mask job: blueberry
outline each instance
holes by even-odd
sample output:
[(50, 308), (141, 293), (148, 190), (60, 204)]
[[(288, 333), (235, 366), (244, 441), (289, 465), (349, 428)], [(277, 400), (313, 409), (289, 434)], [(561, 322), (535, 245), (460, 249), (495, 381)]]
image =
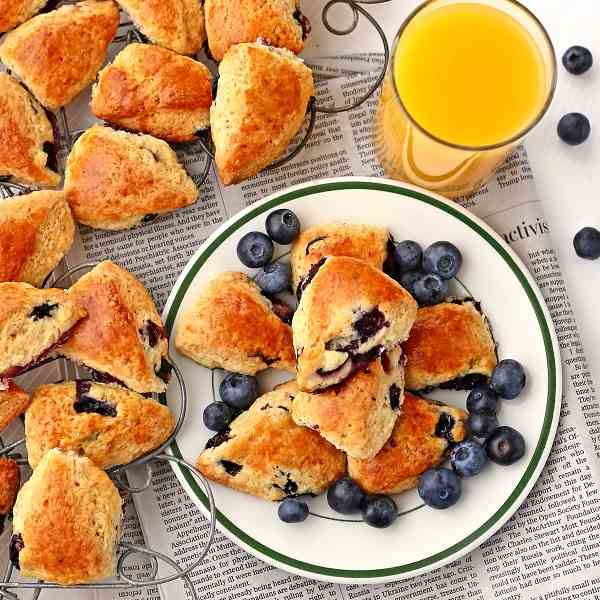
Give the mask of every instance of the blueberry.
[(474, 387), (469, 393), (467, 397), (467, 409), (470, 414), (480, 414), (495, 415), (497, 411), (498, 398), (496, 393), (492, 390), (490, 386), (485, 384), (481, 384)]
[(457, 475), (451, 470), (446, 468), (429, 469), (419, 478), (418, 489), (419, 495), (425, 504), (433, 508), (440, 509), (445, 509), (455, 504), (460, 497), (461, 493), (461, 481)]
[(417, 279), (414, 285), (414, 297), (420, 305), (434, 305), (439, 303), (444, 300), (448, 293), (448, 283), (437, 274), (428, 273)]
[(582, 258), (593, 260), (600, 258), (600, 231), (592, 227), (585, 227), (576, 234), (573, 241), (574, 248), (578, 256)]
[(522, 366), (518, 361), (511, 359), (505, 359), (499, 362), (492, 373), (490, 384), (491, 388), (495, 391), (498, 396), (505, 399), (514, 399), (519, 395), (525, 386), (526, 382), (526, 375)]
[(261, 289), (268, 294), (275, 294), (283, 292), (291, 288), (291, 267), (289, 263), (277, 261), (268, 264), (255, 275), (255, 280)]
[(362, 509), (362, 515), (364, 522), (371, 526), (378, 528), (385, 528), (390, 526), (398, 517), (398, 509), (396, 504), (390, 497), (383, 495), (373, 495), (367, 497), (364, 501)]
[(357, 484), (349, 477), (344, 477), (333, 484), (327, 491), (327, 500), (330, 507), (337, 512), (344, 514), (350, 514), (360, 511), (363, 502), (365, 498), (365, 494)]
[(502, 426), (497, 428), (489, 438), (485, 441), (485, 447), (488, 457), (494, 462), (501, 465), (511, 465), (521, 458), (525, 452), (525, 441), (523, 437), (519, 432), (512, 428), (507, 426)]
[(277, 209), (269, 214), (265, 224), (266, 230), (270, 237), (276, 242), (283, 245), (290, 244), (298, 235), (300, 231), (300, 222), (295, 213), (288, 209)]
[(246, 410), (250, 407), (259, 395), (258, 383), (255, 377), (234, 373), (230, 373), (222, 381), (219, 388), (219, 394), (222, 401), (232, 409)]
[(232, 417), (232, 412), (228, 405), (223, 402), (214, 402), (205, 407), (203, 414), (203, 422), (207, 428), (213, 431), (222, 431), (231, 423)]
[(423, 270), (427, 273), (434, 273), (438, 275), (442, 278), (448, 280), (456, 276), (461, 267), (463, 259), (461, 253), (456, 246), (449, 242), (445, 241), (439, 241), (429, 246), (423, 253)]
[(400, 275), (400, 283), (411, 295), (415, 296), (415, 291), (414, 287), (417, 280), (424, 276), (424, 273), (421, 271), (409, 271)]
[(593, 61), (593, 56), (589, 49), (582, 46), (575, 45), (566, 50), (562, 58), (562, 62), (566, 70), (570, 73), (576, 75), (581, 75), (591, 68)]
[(498, 427), (499, 423), (495, 414), (470, 414), (468, 421), (468, 426), (472, 434), (481, 438), (486, 438)]
[(400, 273), (404, 273), (408, 271), (412, 271), (420, 269), (423, 254), (421, 246), (416, 242), (410, 240), (406, 240), (397, 244), (394, 250), (393, 259), (396, 266)]
[(281, 521), (288, 523), (299, 523), (305, 521), (309, 514), (308, 505), (304, 502), (295, 499), (289, 498), (281, 502), (278, 508), (278, 515)]
[(487, 463), (488, 458), (485, 450), (481, 444), (475, 440), (471, 439), (462, 442), (455, 446), (451, 452), (450, 457), (450, 461), (455, 472), (461, 477), (469, 477), (478, 475)]
[(568, 144), (573, 146), (581, 144), (589, 137), (591, 130), (591, 126), (587, 117), (580, 113), (568, 113), (561, 118), (557, 127), (557, 133), (561, 140)]
[(239, 241), (237, 247), (237, 254), (239, 259), (246, 267), (253, 268), (263, 267), (270, 262), (273, 254), (273, 244), (270, 238), (262, 232), (251, 232), (244, 235)]

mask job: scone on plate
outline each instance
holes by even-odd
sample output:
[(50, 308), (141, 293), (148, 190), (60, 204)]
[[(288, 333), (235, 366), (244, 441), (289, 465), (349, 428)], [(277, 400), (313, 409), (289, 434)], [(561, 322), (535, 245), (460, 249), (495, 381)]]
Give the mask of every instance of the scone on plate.
[(394, 494), (416, 487), (420, 475), (425, 471), (442, 463), (453, 444), (464, 440), (467, 433), (466, 423), (467, 414), (458, 408), (416, 396), (406, 392), (402, 410), (389, 440), (375, 457), (369, 460), (348, 459), (348, 473), (361, 487), (365, 492), (375, 494)]
[(0, 33), (6, 32), (21, 24), (36, 14), (46, 5), (48, 0), (3, 0), (0, 15)]
[(121, 529), (122, 501), (118, 491), (106, 473), (97, 467), (88, 458), (53, 448), (45, 456), (18, 494), (13, 513), (13, 534), (9, 549), (10, 560), (23, 576), (65, 585), (95, 582), (116, 574), (116, 551)]
[(163, 392), (169, 379), (170, 367), (166, 359), (168, 352), (168, 344), (162, 321), (149, 292), (130, 272), (109, 261), (104, 261), (78, 280), (68, 291), (69, 299), (88, 312), (88, 317), (74, 329), (70, 338), (59, 350), (60, 354), (89, 368), (98, 380), (107, 383), (117, 383), (140, 393)]
[(39, 287), (68, 251), (73, 242), (75, 226), (70, 209), (62, 192), (54, 191), (41, 191), (3, 200), (0, 204), (0, 282), (13, 281), (21, 281)]
[(42, 107), (24, 87), (13, 77), (5, 73), (0, 73), (0, 139), (6, 141), (0, 144), (0, 177), (9, 177), (16, 182), (51, 187), (58, 186), (61, 176), (55, 172), (54, 140), (53, 129)]
[(49, 109), (56, 110), (66, 105), (94, 80), (106, 57), (109, 45), (116, 33), (119, 21), (118, 7), (110, 0), (85, 0), (64, 6), (45, 14), (38, 15), (5, 36), (0, 47), (0, 58), (7, 68), (17, 75), (41, 103)]
[(381, 449), (391, 434), (403, 401), (404, 393), (404, 363), (401, 349), (397, 347), (387, 352), (356, 372), (338, 386), (316, 393), (298, 392), (293, 402), (292, 417), (296, 423), (318, 431), (324, 438), (351, 457), (363, 459), (373, 458)]
[(328, 257), (321, 261), (310, 282), (304, 290), (292, 324), (294, 345), (297, 358), (298, 386), (306, 392), (325, 388), (342, 382), (363, 364), (379, 356), (384, 350), (393, 348), (407, 339), (417, 313), (417, 303), (402, 286), (378, 269), (358, 259), (346, 257)]
[(191, 358), (207, 368), (221, 368), (229, 371), (252, 375), (269, 367), (291, 371), (296, 370), (291, 327), (276, 314), (277, 306), (262, 294), (260, 289), (246, 274), (235, 272), (226, 272), (212, 279), (202, 291), (199, 297), (183, 314), (175, 336), (175, 346), (180, 353)]
[(133, 43), (125, 47), (108, 66), (101, 71), (92, 92), (91, 110), (95, 116), (129, 130), (143, 132), (171, 142), (187, 142), (196, 140), (198, 131), (209, 129), (210, 124), (209, 112), (212, 100), (212, 77), (209, 70), (201, 63), (166, 49), (154, 45)]
[(64, 343), (77, 323), (87, 315), (86, 310), (69, 298), (64, 290), (56, 289), (37, 289), (26, 283), (0, 282), (0, 379), (15, 377), (46, 356), (59, 346)]
[(30, 403), (30, 398), (28, 394), (16, 384), (12, 381), (9, 381), (4, 384), (0, 383), (0, 433), (16, 418), (25, 412)]
[(471, 299), (442, 303), (434, 306), (419, 308), (416, 320), (408, 339), (402, 346), (407, 357), (406, 376), (406, 388), (415, 391), (436, 387), (455, 389), (470, 389), (477, 384), (487, 381), (497, 363), (495, 344), (487, 320), (482, 313), (479, 303)]
[(291, 417), (292, 403), (297, 390), (296, 382), (288, 382), (257, 399), (248, 411), (244, 412), (233, 421), (229, 428), (210, 439), (197, 461), (196, 466), (207, 478), (237, 490), (272, 501), (306, 494), (319, 495), (346, 472), (346, 460), (344, 454), (326, 441), (315, 431), (296, 425)]
[(175, 153), (166, 142), (150, 136), (119, 131), (95, 124), (77, 139), (68, 158), (65, 175), (65, 194), (76, 221), (94, 228), (114, 230), (127, 229), (153, 220), (160, 214), (167, 213), (194, 203), (198, 195), (197, 187), (178, 160)]
[(287, 50), (269, 47), (259, 43), (244, 43), (230, 47), (219, 66), (219, 79), (217, 95), (211, 108), (211, 132), (215, 147), (215, 160), (221, 179), (225, 185), (236, 183), (254, 176), (282, 155), (301, 127), (305, 117), (310, 98), (314, 95), (314, 84), (311, 70), (299, 59)]

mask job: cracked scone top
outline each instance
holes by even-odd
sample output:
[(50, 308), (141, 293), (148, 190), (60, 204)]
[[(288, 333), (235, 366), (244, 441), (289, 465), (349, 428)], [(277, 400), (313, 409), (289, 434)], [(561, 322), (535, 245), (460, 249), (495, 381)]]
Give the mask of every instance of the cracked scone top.
[(18, 25), (24, 22), (36, 14), (46, 5), (48, 0), (3, 0), (2, 5), (2, 10), (0, 13), (0, 33), (6, 32), (12, 29)]
[(2, 534), (4, 529), (6, 517), (11, 514), (16, 497), (19, 489), (20, 481), (20, 471), (19, 466), (16, 461), (4, 457), (0, 457), (0, 534)]
[(0, 382), (0, 432), (4, 430), (13, 420), (25, 412), (30, 403), (30, 398), (28, 394), (16, 384), (9, 379), (6, 383)]

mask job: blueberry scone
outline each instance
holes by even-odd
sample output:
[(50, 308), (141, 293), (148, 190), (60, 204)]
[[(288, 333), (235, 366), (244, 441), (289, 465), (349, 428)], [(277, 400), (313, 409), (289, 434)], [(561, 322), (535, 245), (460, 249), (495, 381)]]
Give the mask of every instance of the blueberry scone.
[(227, 272), (212, 279), (201, 293), (199, 297), (184, 313), (175, 335), (175, 345), (178, 351), (208, 368), (220, 368), (233, 372), (252, 375), (269, 367), (291, 371), (296, 370), (291, 327), (284, 321), (289, 321), (289, 307), (270, 300), (262, 294), (259, 287), (243, 273)]
[(259, 43), (243, 43), (231, 47), (224, 56), (219, 68), (218, 92), (210, 111), (211, 132), (215, 147), (215, 160), (221, 179), (225, 185), (239, 182), (255, 175), (283, 154), (291, 141), (302, 126), (310, 99), (314, 94), (314, 84), (311, 70), (289, 50), (273, 48)]
[(168, 342), (160, 316), (148, 291), (131, 273), (109, 261), (104, 261), (76, 282), (68, 291), (69, 298), (88, 313), (88, 318), (84, 320), (74, 329), (70, 338), (60, 349), (60, 354), (89, 368), (97, 380), (106, 383), (117, 383), (140, 393), (163, 392), (169, 379), (170, 366), (166, 359), (168, 352)]
[(14, 382), (9, 380), (4, 384), (0, 383), (0, 433), (16, 418), (25, 412), (30, 403), (30, 396)]
[(68, 339), (77, 323), (87, 315), (86, 310), (68, 297), (65, 291), (58, 289), (37, 289), (25, 283), (0, 282), (0, 379), (15, 377), (49, 354)]
[(20, 483), (20, 472), (18, 464), (13, 460), (4, 457), (0, 457), (0, 534), (3, 532), (6, 518), (12, 511), (13, 507), (18, 491)]
[(239, 416), (232, 422), (229, 428), (210, 439), (197, 461), (196, 466), (207, 478), (237, 490), (269, 500), (276, 501), (287, 497), (308, 494), (317, 495), (323, 492), (345, 473), (346, 464), (345, 455), (327, 442), (315, 431), (296, 425), (291, 417), (292, 403), (298, 388), (294, 382), (288, 382), (257, 399), (250, 409)]
[(175, 153), (166, 142), (147, 135), (135, 134), (95, 125), (78, 138), (68, 158), (65, 175), (65, 194), (76, 221), (94, 228), (113, 230), (126, 229), (152, 221), (160, 214), (164, 214), (189, 205), (196, 201), (198, 194), (197, 186), (179, 162)]
[(36, 16), (6, 35), (0, 47), (0, 58), (7, 68), (17, 75), (40, 102), (49, 109), (56, 110), (66, 105), (94, 80), (106, 57), (109, 45), (116, 33), (119, 21), (118, 7), (111, 0), (85, 0), (72, 4), (66, 5), (48, 13)]
[(362, 459), (369, 459), (375, 456), (387, 441), (391, 434), (403, 401), (404, 393), (404, 368), (402, 350), (397, 347), (359, 369), (338, 386), (315, 393), (299, 392), (294, 399), (292, 417), (296, 423), (318, 431), (324, 438), (351, 457)]
[(416, 396), (406, 392), (402, 410), (389, 440), (375, 457), (369, 460), (348, 459), (348, 468), (350, 476), (368, 493), (379, 494), (394, 494), (416, 487), (420, 475), (427, 470), (442, 463), (453, 444), (464, 440), (467, 432), (466, 424), (467, 414), (458, 408)]
[(418, 309), (417, 318), (408, 339), (402, 346), (407, 357), (406, 376), (406, 388), (415, 391), (435, 387), (454, 389), (470, 389), (477, 384), (487, 381), (497, 363), (495, 344), (487, 320), (482, 313), (479, 303), (470, 299), (464, 299)]
[(13, 281), (21, 281), (39, 287), (68, 251), (74, 240), (75, 226), (70, 209), (62, 192), (54, 191), (41, 191), (3, 200), (0, 204), (0, 282)]
[(127, 46), (116, 56), (113, 62), (101, 71), (92, 92), (91, 110), (95, 116), (129, 130), (143, 132), (171, 142), (187, 142), (196, 140), (198, 132), (210, 128), (209, 112), (212, 101), (212, 78), (209, 70), (201, 63), (158, 46), (134, 43)]
[(346, 257), (329, 257), (321, 261), (310, 282), (305, 288), (292, 323), (294, 345), (297, 359), (298, 384), (303, 391), (312, 391), (325, 388), (342, 382), (364, 363), (374, 359), (384, 351), (398, 346), (407, 339), (417, 313), (417, 305), (411, 295), (395, 281), (381, 271), (358, 259)]
[(0, 15), (0, 33), (6, 32), (26, 21), (36, 14), (46, 5), (48, 0), (2, 0)]
[(13, 512), (13, 534), (9, 548), (10, 560), (23, 576), (66, 585), (72, 585), (97, 581), (116, 575), (116, 551), (121, 529), (122, 501), (118, 491), (106, 473), (97, 467), (86, 457), (80, 456), (75, 453), (53, 449), (47, 452), (32, 475), (19, 492)]

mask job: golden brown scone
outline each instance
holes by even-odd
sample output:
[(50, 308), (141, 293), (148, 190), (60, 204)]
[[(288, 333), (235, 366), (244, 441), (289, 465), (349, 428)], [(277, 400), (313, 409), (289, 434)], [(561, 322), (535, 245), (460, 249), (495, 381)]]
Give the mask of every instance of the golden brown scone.
[(486, 319), (482, 314), (478, 303), (470, 299), (448, 302), (429, 307), (419, 308), (416, 320), (408, 340), (402, 345), (407, 356), (406, 377), (406, 388), (415, 391), (433, 387), (456, 389), (470, 389), (475, 385), (486, 381), (490, 376), (497, 363), (494, 341)]
[(78, 138), (68, 158), (65, 175), (65, 195), (77, 221), (94, 228), (114, 230), (127, 229), (152, 220), (157, 216), (192, 204), (197, 199), (198, 191), (194, 182), (179, 162), (175, 153), (166, 142), (150, 136), (119, 131), (98, 125), (94, 125)]
[(346, 462), (344, 454), (327, 442), (316, 432), (295, 424), (291, 416), (292, 402), (297, 390), (296, 382), (288, 382), (257, 399), (248, 411), (244, 412), (232, 422), (229, 428), (210, 439), (196, 463), (197, 468), (210, 479), (237, 490), (275, 502), (286, 497), (308, 494), (319, 495), (345, 473)]
[(314, 84), (311, 70), (299, 59), (287, 50), (272, 48), (258, 43), (236, 45), (228, 50), (220, 65), (218, 91), (210, 111), (211, 132), (215, 147), (215, 159), (221, 179), (225, 185), (239, 182), (255, 175), (282, 155), (302, 125), (310, 98), (314, 95)]
[(36, 14), (46, 5), (48, 0), (2, 0), (0, 4), (0, 33), (6, 32), (12, 29), (18, 25), (24, 22)]
[(0, 145), (0, 177), (9, 176), (17, 182), (54, 187), (60, 183), (60, 175), (48, 167), (49, 152), (53, 151), (54, 136), (52, 127), (42, 107), (16, 79), (5, 73), (0, 73)]
[(25, 283), (0, 282), (0, 379), (15, 377), (65, 342), (75, 325), (87, 314), (85, 309), (71, 300), (63, 289), (37, 289)]
[(20, 483), (20, 472), (18, 464), (13, 460), (4, 457), (0, 457), (0, 533), (3, 532), (5, 519), (12, 511), (18, 491)]
[(62, 192), (54, 191), (40, 191), (0, 201), (0, 282), (11, 281), (21, 281), (39, 287), (68, 251), (73, 242), (75, 226), (70, 209)]
[(457, 408), (413, 395), (406, 392), (401, 413), (397, 421), (390, 439), (379, 453), (372, 460), (360, 460), (349, 458), (348, 463), (349, 474), (361, 487), (366, 493), (381, 494), (394, 494), (416, 487), (420, 475), (425, 471), (440, 464), (445, 458), (451, 443), (463, 441), (466, 436), (466, 413)]
[(0, 432), (4, 430), (13, 420), (25, 412), (30, 403), (30, 398), (27, 393), (12, 381), (8, 381), (5, 385), (0, 384)]
[(294, 399), (292, 417), (296, 423), (318, 431), (324, 438), (351, 457), (363, 459), (371, 459), (379, 452), (390, 436), (397, 418), (404, 397), (404, 368), (402, 351), (398, 346), (357, 371), (342, 383), (327, 390), (317, 393), (299, 392)]
[(87, 457), (79, 456), (75, 453), (52, 449), (45, 456), (18, 494), (14, 509), (13, 528), (14, 533), (10, 543), (9, 554), (11, 561), (20, 571), (23, 576), (66, 585), (98, 581), (116, 574), (116, 549), (120, 534), (122, 511), (122, 502), (118, 491), (106, 473), (94, 465)]
[(321, 267), (313, 270), (314, 275), (304, 290), (292, 324), (294, 345), (297, 358), (298, 386), (304, 391), (314, 391), (340, 383), (352, 373), (357, 365), (373, 359), (386, 349), (391, 349), (407, 339), (417, 313), (417, 304), (408, 292), (394, 280), (376, 268), (358, 259), (347, 257), (329, 257), (316, 264)]
[(143, 132), (171, 142), (186, 142), (196, 140), (198, 131), (209, 129), (210, 123), (209, 111), (212, 100), (212, 78), (210, 72), (203, 64), (169, 50), (147, 44), (134, 43), (127, 46), (116, 56), (113, 62), (102, 70), (92, 92), (91, 110), (95, 116), (129, 130)]
[(140, 393), (163, 392), (169, 379), (170, 367), (166, 359), (168, 352), (168, 343), (161, 318), (148, 291), (131, 273), (109, 261), (104, 261), (78, 280), (68, 291), (68, 297), (89, 314), (75, 329), (66, 344), (60, 348), (60, 354), (91, 369), (98, 380), (107, 383), (118, 383)]
[(94, 80), (105, 59), (109, 45), (116, 33), (119, 21), (118, 7), (110, 0), (85, 0), (74, 4), (66, 5), (48, 13), (36, 16), (5, 36), (0, 48), (0, 58), (7, 68), (15, 73), (42, 104), (53, 111), (67, 104)]
[(180, 54), (191, 55), (197, 53), (201, 48), (206, 38), (203, 5), (199, 0), (116, 0), (130, 16), (140, 31), (154, 43), (174, 51)]

